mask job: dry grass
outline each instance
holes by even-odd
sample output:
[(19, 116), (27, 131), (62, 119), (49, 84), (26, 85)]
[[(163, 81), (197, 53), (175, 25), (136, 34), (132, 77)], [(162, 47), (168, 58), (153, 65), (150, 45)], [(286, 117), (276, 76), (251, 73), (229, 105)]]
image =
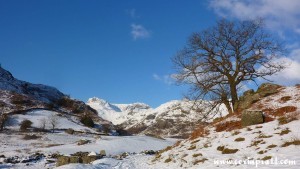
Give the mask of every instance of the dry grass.
[(282, 107), (277, 109), (273, 111), (272, 115), (276, 116), (279, 117), (277, 116), (282, 116), (286, 114), (287, 113), (291, 112), (295, 112), (297, 109), (297, 107), (293, 106), (284, 106), (286, 107)]
[(278, 118), (278, 121), (279, 125), (287, 124), (288, 123), (299, 119), (299, 113), (297, 112), (293, 112), (286, 114)]
[(239, 137), (240, 138), (236, 138), (234, 141), (238, 142), (245, 141), (245, 138)]
[(218, 146), (217, 149), (219, 151), (223, 151), (225, 148), (225, 146)]
[(205, 158), (202, 158), (204, 159), (194, 161), (193, 164), (194, 165), (196, 165), (200, 163), (203, 163), (209, 159)]
[(267, 152), (266, 150), (262, 150), (257, 153), (259, 154), (263, 154)]
[(276, 119), (270, 116), (271, 115), (266, 114), (264, 118), (264, 123), (270, 122), (275, 120)]
[(281, 147), (286, 147), (292, 145), (300, 145), (300, 139), (297, 138), (293, 138), (291, 141), (287, 141), (282, 144)]
[(168, 163), (172, 161), (172, 159), (170, 158), (167, 159), (163, 162)]
[(271, 135), (269, 135), (261, 134), (257, 137), (260, 138), (269, 138), (273, 136)]
[(173, 146), (174, 147), (178, 147), (182, 141), (180, 140), (176, 142)]
[(237, 130), (236, 130), (232, 133), (232, 137), (233, 136), (240, 134), (241, 132)]
[(277, 147), (277, 145), (273, 144), (266, 147), (269, 148), (269, 149)]
[(280, 100), (281, 103), (284, 103), (290, 100), (291, 100), (291, 96), (283, 96), (285, 97), (281, 97)]
[(228, 131), (237, 130), (235, 129), (240, 129), (242, 128), (241, 123), (241, 121), (226, 121), (228, 122), (220, 123), (216, 124), (215, 127), (216, 132)]
[(207, 130), (205, 126), (201, 126), (199, 127), (195, 130), (193, 131), (190, 137), (190, 140), (193, 140), (197, 138), (203, 137), (209, 134), (209, 130)]
[(195, 140), (190, 143), (193, 144), (194, 144), (200, 141), (199, 139), (197, 140)]
[(291, 132), (292, 131), (288, 129), (290, 128), (287, 128), (283, 130), (279, 133), (275, 133), (280, 135), (282, 135), (280, 136), (287, 134)]
[(263, 140), (262, 139), (253, 141), (252, 142), (251, 144), (250, 147), (257, 146), (260, 144), (264, 144), (267, 143)]
[(262, 160), (264, 161), (272, 159), (272, 156), (266, 156), (261, 159)]
[(238, 151), (240, 150), (238, 149), (234, 149), (224, 148), (222, 152), (222, 154), (233, 154), (237, 152)]
[(188, 150), (192, 150), (196, 149), (196, 146), (195, 145), (191, 145), (188, 149)]
[(194, 159), (195, 158), (199, 156), (204, 156), (200, 153), (196, 153), (198, 154), (193, 154)]

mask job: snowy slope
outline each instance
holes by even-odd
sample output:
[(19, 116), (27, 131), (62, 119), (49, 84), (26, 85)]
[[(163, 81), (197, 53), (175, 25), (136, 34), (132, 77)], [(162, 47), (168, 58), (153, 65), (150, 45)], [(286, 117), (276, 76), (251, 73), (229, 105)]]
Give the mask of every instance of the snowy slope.
[[(250, 126), (242, 128), (239, 124), (241, 119), (239, 114), (229, 116), (201, 128), (197, 129), (194, 136), (175, 145), (159, 154), (155, 160), (157, 164), (165, 164), (170, 168), (179, 168), (183, 167), (190, 168), (216, 168), (220, 167), (231, 168), (252, 168), (257, 166), (250, 164), (254, 159), (254, 164), (258, 163), (259, 168), (300, 168), (300, 106), (299, 102), (300, 98), (300, 85), (292, 87), (282, 87), (278, 93), (263, 98), (251, 106), (250, 109), (258, 109), (265, 110), (266, 115), (270, 118), (271, 122), (267, 122), (262, 124)], [(235, 153), (229, 154), (223, 153), (221, 148), (236, 149)], [(281, 160), (292, 163), (291, 165), (279, 164)], [(277, 164), (270, 164), (272, 159), (277, 160)], [(239, 160), (244, 160), (246, 164), (238, 164)], [(225, 131), (218, 131), (224, 127)], [(291, 110), (287, 107), (293, 107)]]
[(51, 126), (49, 122), (49, 119), (53, 116), (57, 118), (57, 124), (56, 129), (67, 129), (71, 128), (76, 131), (83, 131), (94, 132), (93, 130), (89, 128), (82, 125), (74, 116), (64, 115), (53, 111), (43, 110), (33, 110), (35, 111), (30, 111), (26, 113), (22, 114), (18, 114), (12, 115), (10, 117), (11, 121), (7, 128), (13, 130), (19, 130), (20, 124), (22, 121), (26, 119), (31, 121), (32, 125), (30, 126), (37, 128), (41, 127), (41, 123), (44, 119), (46, 122), (46, 129), (51, 129)]

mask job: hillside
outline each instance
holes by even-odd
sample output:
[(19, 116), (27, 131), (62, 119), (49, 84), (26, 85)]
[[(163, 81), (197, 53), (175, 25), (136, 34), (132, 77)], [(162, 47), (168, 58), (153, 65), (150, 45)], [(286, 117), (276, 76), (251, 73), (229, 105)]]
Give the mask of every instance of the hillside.
[[(14, 126), (20, 124), (19, 115), (26, 115), (26, 119), (30, 120), (34, 120), (35, 116), (31, 112), (36, 110), (44, 113), (45, 119), (50, 119), (46, 117), (49, 117), (53, 112), (57, 118), (64, 117), (69, 121), (64, 121), (64, 124), (75, 122), (83, 127), (83, 125), (80, 121), (79, 123), (81, 117), (84, 115), (90, 116), (96, 124), (94, 131), (102, 130), (108, 131), (114, 129), (114, 126), (109, 121), (105, 120), (98, 116), (96, 111), (87, 105), (83, 102), (69, 97), (58, 90), (56, 88), (40, 84), (34, 84), (16, 79), (10, 72), (0, 67), (0, 119), (1, 129), (4, 128), (14, 130), (19, 130)], [(67, 126), (61, 126), (57, 129), (67, 129)], [(36, 125), (35, 128), (39, 128)], [(43, 111), (48, 110), (50, 111)]]
[(8, 91), (19, 94), (24, 95), (25, 95), (36, 100), (42, 101), (47, 103), (56, 101), (65, 96), (63, 93), (56, 89), (56, 88), (40, 84), (34, 84), (16, 79), (10, 72), (0, 67), (0, 90), (4, 91)]
[[(299, 114), (300, 106), (299, 102), (300, 98), (300, 90), (299, 85), (292, 87), (275, 87), (277, 91), (260, 98), (250, 105), (247, 109), (263, 109), (266, 117), (265, 123), (246, 127), (241, 127), (241, 117), (239, 113), (220, 118), (206, 126), (196, 129), (193, 133), (190, 138), (177, 143), (176, 144), (161, 151), (152, 162), (158, 164), (163, 164), (171, 168), (210, 168), (223, 167), (227, 168), (231, 167), (238, 168), (252, 168), (256, 166), (247, 163), (252, 160), (259, 160), (257, 166), (265, 168), (298, 168), (300, 160), (299, 153), (300, 137), (300, 118)], [(269, 166), (263, 162), (271, 164), (269, 160), (289, 160), (292, 164), (288, 165), (280, 164)], [(246, 164), (239, 164), (237, 160), (244, 160)], [(256, 93), (252, 92), (253, 96)]]
[(89, 105), (97, 111), (99, 116), (107, 120), (111, 121), (121, 129), (125, 130), (131, 134), (143, 134), (150, 135), (158, 137), (178, 137), (183, 138), (189, 136), (196, 125), (208, 122), (213, 117), (217, 117), (227, 115), (224, 106), (219, 107), (223, 113), (224, 114), (220, 114), (215, 108), (215, 113), (205, 118), (206, 114), (208, 111), (208, 106), (209, 102), (202, 101), (197, 103), (197, 106), (192, 106), (196, 104), (192, 101), (182, 100), (176, 100), (165, 103), (156, 108), (152, 108), (144, 103), (122, 104), (113, 104), (95, 97), (88, 100), (87, 104)]

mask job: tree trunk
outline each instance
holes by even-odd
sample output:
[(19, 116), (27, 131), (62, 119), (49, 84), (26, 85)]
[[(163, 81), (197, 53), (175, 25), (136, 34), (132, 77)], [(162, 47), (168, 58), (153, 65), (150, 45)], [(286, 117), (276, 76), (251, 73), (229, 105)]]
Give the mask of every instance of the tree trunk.
[(232, 99), (231, 97), (231, 99), (233, 110), (233, 112), (236, 112), (236, 110), (238, 102), (238, 96), (236, 86), (234, 83), (230, 83), (230, 90)]
[(233, 113), (233, 111), (229, 101), (226, 99), (227, 100), (223, 100), (223, 102), (225, 105), (230, 115), (231, 114)]

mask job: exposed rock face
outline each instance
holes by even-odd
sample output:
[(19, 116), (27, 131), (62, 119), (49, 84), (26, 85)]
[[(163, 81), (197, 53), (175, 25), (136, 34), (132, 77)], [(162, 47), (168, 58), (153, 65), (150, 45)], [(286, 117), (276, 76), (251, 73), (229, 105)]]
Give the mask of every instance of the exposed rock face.
[(240, 111), (240, 112), (248, 108), (254, 103), (260, 100), (261, 98), (266, 97), (273, 94), (277, 93), (282, 86), (275, 84), (267, 83), (263, 83), (258, 89), (255, 93), (252, 89), (245, 92), (244, 93), (239, 99), (239, 103), (237, 105), (236, 110)]
[(243, 111), (241, 120), (242, 126), (247, 126), (251, 125), (260, 124), (264, 122), (264, 119), (263, 112), (259, 110), (246, 110), (244, 111)]

